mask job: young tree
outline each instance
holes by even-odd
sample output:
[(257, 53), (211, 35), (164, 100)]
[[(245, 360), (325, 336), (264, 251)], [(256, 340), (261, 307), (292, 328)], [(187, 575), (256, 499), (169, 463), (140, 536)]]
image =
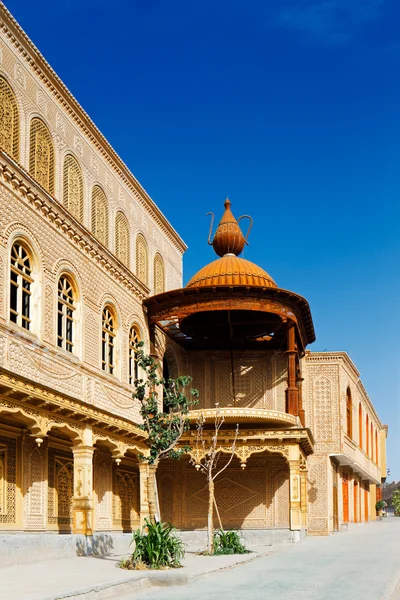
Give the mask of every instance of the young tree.
[(220, 413), (218, 402), (216, 406), (217, 409), (214, 424), (213, 434), (211, 439), (205, 435), (204, 425), (205, 421), (204, 415), (200, 413), (196, 426), (196, 438), (194, 454), (191, 461), (195, 468), (203, 473), (206, 477), (209, 497), (208, 502), (207, 533), (207, 550), (209, 554), (214, 554), (214, 506), (218, 517), (221, 530), (222, 526), (215, 497), (215, 481), (221, 474), (231, 463), (235, 454), (236, 444), (239, 431), (239, 425), (237, 424), (232, 444), (229, 448), (230, 455), (226, 463), (218, 469), (218, 464), (222, 451), (218, 444), (218, 438), (220, 430), (224, 422), (224, 418)]
[[(138, 342), (136, 350), (138, 365), (144, 376), (134, 381), (135, 391), (132, 397), (140, 402), (140, 412), (143, 422), (139, 426), (148, 436), (146, 442), (149, 448), (148, 456), (141, 455), (140, 459), (152, 466), (148, 479), (149, 518), (153, 522), (155, 521), (156, 507), (154, 473), (159, 460), (163, 458), (179, 459), (181, 455), (189, 450), (187, 446), (176, 448), (184, 432), (189, 429), (190, 425), (188, 414), (191, 407), (197, 404), (199, 394), (197, 389), (189, 389), (193, 377), (185, 376), (166, 380), (159, 376), (160, 370), (159, 363), (143, 351), (143, 342)], [(159, 399), (159, 390), (162, 390), (163, 397)], [(162, 405), (163, 410), (159, 410)]]

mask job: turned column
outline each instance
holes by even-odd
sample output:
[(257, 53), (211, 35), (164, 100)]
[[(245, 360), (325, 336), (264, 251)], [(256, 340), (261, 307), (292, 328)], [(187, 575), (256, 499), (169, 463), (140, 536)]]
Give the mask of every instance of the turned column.
[(301, 521), (301, 529), (308, 529), (308, 523), (307, 500), (307, 470), (305, 464), (304, 466), (300, 465), (300, 499)]
[(302, 529), (301, 502), (301, 492), (300, 469), (300, 452), (298, 446), (289, 446), (289, 470), (290, 478), (289, 476), (290, 486), (290, 529), (294, 531)]
[(288, 331), (288, 343), (287, 347), (288, 365), (288, 386), (286, 391), (287, 405), (287, 412), (298, 417), (299, 411), (299, 397), (298, 388), (296, 382), (297, 375), (296, 370), (296, 355), (297, 355), (295, 339), (295, 324), (290, 324)]
[(77, 534), (92, 535), (93, 531), (93, 459), (94, 449), (92, 443), (92, 430), (88, 427), (85, 431), (83, 437), (83, 443), (72, 448), (74, 463), (74, 473), (73, 480), (74, 484), (73, 503), (73, 532)]
[(149, 509), (148, 492), (148, 484), (149, 470), (149, 466), (147, 462), (139, 462), (139, 474), (140, 508), (140, 525), (142, 529), (146, 518), (149, 518), (150, 513)]

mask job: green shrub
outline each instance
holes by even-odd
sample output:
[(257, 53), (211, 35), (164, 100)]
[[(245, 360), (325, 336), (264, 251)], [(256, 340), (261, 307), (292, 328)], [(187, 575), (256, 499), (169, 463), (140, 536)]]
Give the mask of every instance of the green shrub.
[(175, 534), (175, 529), (170, 523), (152, 523), (146, 518), (145, 525), (142, 531), (139, 529), (133, 533), (132, 543), (136, 544), (132, 554), (131, 561), (134, 568), (143, 568), (144, 565), (151, 569), (170, 568), (177, 568), (182, 566), (180, 561), (184, 556), (185, 552), (183, 543)]
[(378, 500), (380, 501), (377, 501), (375, 507), (377, 512), (378, 511), (383, 510), (385, 508), (386, 504), (383, 500)]
[(236, 531), (224, 531), (220, 529), (214, 535), (214, 554), (218, 555), (227, 554), (244, 554), (249, 552), (242, 543), (240, 537), (239, 533)]

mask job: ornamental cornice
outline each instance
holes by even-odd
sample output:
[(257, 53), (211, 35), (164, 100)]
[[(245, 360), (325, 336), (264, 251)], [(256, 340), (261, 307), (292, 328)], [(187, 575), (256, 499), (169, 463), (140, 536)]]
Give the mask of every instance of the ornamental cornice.
[(157, 224), (164, 232), (181, 254), (188, 248), (158, 207), (134, 176), (78, 102), (47, 62), (8, 10), (1, 3), (0, 10), (1, 19), (0, 24), (1, 31), (21, 54), (32, 70), (44, 84), (64, 109), (71, 119), (81, 130), (129, 189)]
[[(0, 387), (7, 390), (0, 393), (0, 399), (4, 407), (5, 396), (8, 402), (39, 417), (43, 415), (52, 422), (57, 423), (63, 422), (76, 429), (81, 430), (85, 424), (91, 422), (96, 423), (98, 429), (107, 428), (115, 436), (117, 431), (122, 431), (131, 445), (133, 440), (128, 436), (133, 436), (136, 441), (144, 441), (146, 434), (131, 422), (100, 410), (91, 405), (82, 403), (69, 397), (48, 389), (39, 384), (24, 380), (23, 378), (2, 370), (0, 374)], [(18, 399), (13, 398), (14, 393), (18, 393)]]
[[(6, 184), (15, 191), (44, 218), (50, 222), (61, 231), (83, 252), (93, 260), (116, 281), (127, 289), (142, 301), (147, 298), (150, 290), (125, 267), (106, 247), (101, 245), (88, 230), (65, 211), (64, 207), (53, 198), (42, 188), (19, 166), (13, 163), (13, 169), (5, 160), (8, 156), (1, 151), (0, 174)], [(35, 189), (36, 187), (40, 192), (40, 196)]]

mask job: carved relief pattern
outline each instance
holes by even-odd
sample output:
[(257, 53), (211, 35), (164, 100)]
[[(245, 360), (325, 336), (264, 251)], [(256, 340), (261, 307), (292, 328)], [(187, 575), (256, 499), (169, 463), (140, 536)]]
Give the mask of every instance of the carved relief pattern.
[(17, 453), (16, 440), (6, 437), (0, 436), (0, 504), (0, 523), (9, 524), (14, 524), (16, 520), (16, 471)]
[(30, 172), (35, 178), (49, 193), (53, 194), (54, 190), (54, 150), (51, 138), (50, 133), (45, 124), (39, 118), (34, 118), (31, 123), (30, 142), (30, 147), (29, 168)]
[(96, 502), (95, 506), (96, 514), (96, 528), (102, 530), (109, 530), (112, 526), (112, 458), (110, 454), (104, 453), (96, 450), (94, 464), (94, 487)]
[(45, 313), (44, 317), (45, 321), (44, 333), (46, 341), (53, 342), (53, 322), (54, 296), (53, 291), (51, 285), (46, 285), (45, 294)]
[[(327, 470), (325, 461), (313, 464), (309, 470), (308, 477), (308, 495), (309, 517), (309, 530), (312, 532), (318, 532), (322, 533), (327, 531), (328, 523), (327, 487)], [(317, 459), (313, 458), (309, 460), (315, 461)]]
[(83, 210), (84, 206), (83, 201), (83, 180), (81, 170), (77, 162), (72, 155), (68, 155), (65, 159), (64, 165), (63, 186), (63, 202), (66, 207), (76, 219), (82, 222), (83, 220)]
[[(289, 477), (287, 461), (282, 457), (256, 455), (248, 459), (245, 470), (241, 469), (236, 458), (216, 482), (216, 500), (223, 524), (230, 528), (289, 527)], [(182, 459), (178, 461), (161, 461), (157, 471), (162, 519), (173, 517), (174, 524), (181, 528), (206, 528), (208, 495), (204, 475), (197, 472), (187, 460)], [(277, 473), (281, 477), (277, 490), (277, 502), (274, 507), (274, 484)], [(221, 466), (227, 458), (221, 457)]]
[(47, 476), (45, 472), (45, 451), (43, 447), (38, 448), (33, 438), (28, 435), (23, 443), (24, 453), (24, 525), (26, 529), (45, 529), (45, 516), (44, 512), (45, 500), (45, 496), (47, 485)]
[(275, 527), (281, 528), (285, 528), (289, 527), (289, 477), (287, 471), (281, 471), (274, 477), (274, 503), (275, 523)]
[(65, 529), (69, 529), (72, 523), (73, 474), (73, 459), (71, 453), (53, 448), (49, 448), (48, 453), (48, 523), (51, 525), (58, 525)]
[(16, 160), (19, 160), (19, 122), (18, 111), (15, 97), (10, 87), (4, 78), (0, 76), (0, 148), (6, 152)]
[(136, 473), (129, 471), (119, 469), (115, 471), (114, 482), (114, 494), (113, 521), (114, 525), (122, 527), (124, 529), (131, 529), (139, 519), (138, 488)]
[(102, 189), (98, 186), (94, 186), (92, 194), (92, 232), (101, 243), (107, 246), (108, 244), (108, 206), (107, 199)]
[(84, 337), (84, 345), (85, 349), (84, 354), (85, 361), (93, 366), (98, 367), (99, 365), (99, 342), (100, 344), (99, 335), (100, 337), (99, 329), (98, 320), (92, 313), (88, 313), (85, 318)]
[(315, 415), (314, 435), (316, 440), (321, 441), (331, 440), (332, 435), (332, 426), (331, 405), (332, 401), (331, 394), (331, 381), (326, 377), (321, 375), (315, 382), (315, 401), (314, 405)]
[(136, 274), (139, 280), (147, 285), (148, 281), (148, 253), (147, 244), (142, 234), (138, 234), (136, 240)]
[(119, 210), (116, 215), (115, 234), (115, 253), (118, 259), (129, 268), (130, 262), (130, 244), (129, 227), (128, 222), (124, 214)]
[(165, 276), (164, 263), (162, 257), (157, 253), (154, 259), (154, 294), (159, 294), (165, 292)]

